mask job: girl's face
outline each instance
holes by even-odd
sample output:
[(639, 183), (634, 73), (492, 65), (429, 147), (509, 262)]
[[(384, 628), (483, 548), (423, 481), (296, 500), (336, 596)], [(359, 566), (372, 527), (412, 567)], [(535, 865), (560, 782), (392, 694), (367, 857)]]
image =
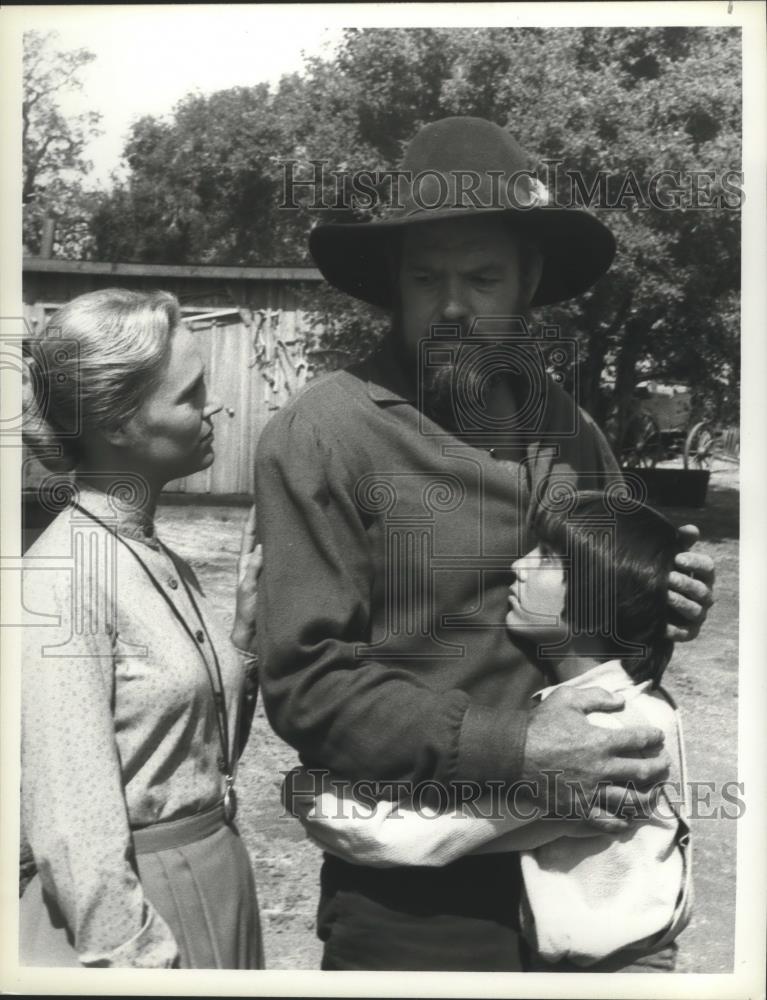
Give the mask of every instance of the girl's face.
[(506, 618), (506, 625), (512, 633), (539, 638), (564, 635), (568, 631), (564, 619), (566, 592), (565, 570), (561, 557), (543, 543), (539, 543), (533, 550), (512, 564), (514, 579), (509, 589), (509, 612)]
[(208, 398), (203, 363), (194, 335), (185, 327), (180, 325), (171, 336), (169, 352), (159, 381), (144, 400), (140, 408), (123, 426), (124, 438), (129, 464), (145, 474), (151, 480), (165, 482), (186, 476), (206, 468), (214, 462), (212, 416), (223, 408), (218, 401)]

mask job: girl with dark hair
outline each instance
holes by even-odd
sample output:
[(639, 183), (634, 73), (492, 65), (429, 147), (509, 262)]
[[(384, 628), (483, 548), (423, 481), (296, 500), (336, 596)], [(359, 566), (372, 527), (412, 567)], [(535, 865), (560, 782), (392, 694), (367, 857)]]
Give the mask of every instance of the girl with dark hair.
[(655, 805), (648, 815), (637, 815), (627, 788), (628, 828), (609, 834), (589, 826), (588, 815), (595, 805), (572, 788), (567, 816), (546, 814), (546, 789), (514, 788), (475, 797), (461, 808), (429, 805), (418, 792), (405, 801), (360, 802), (353, 789), (302, 771), (291, 782), (291, 804), (309, 834), (325, 851), (361, 864), (383, 867), (405, 865), (442, 866), (470, 853), (519, 852), (524, 885), (519, 918), (529, 946), (527, 968), (540, 971), (650, 971), (674, 968), (675, 938), (689, 920), (691, 897), (689, 829), (686, 823), (684, 757), (680, 723), (676, 706), (659, 684), (674, 645), (666, 638), (668, 576), (684, 544), (675, 527), (658, 512), (617, 492), (565, 493), (562, 503), (550, 501), (534, 519), (537, 547), (514, 563), (506, 625), (515, 640), (534, 644), (538, 662), (552, 684), (534, 697), (544, 699), (560, 686), (599, 687), (625, 698), (621, 712), (589, 714), (591, 724), (615, 729), (647, 722), (662, 729), (672, 765), (668, 783), (657, 789)]
[[(525, 615), (525, 608), (541, 611), (546, 592), (539, 593), (538, 585), (552, 582), (551, 575), (535, 574), (536, 569), (556, 571), (555, 586), (560, 587), (559, 571), (563, 569), (565, 603), (561, 625), (566, 626), (567, 650), (594, 658), (595, 663), (618, 656), (635, 683), (649, 680), (656, 689), (673, 651), (673, 643), (666, 637), (668, 577), (674, 567), (675, 556), (685, 548), (676, 528), (658, 511), (637, 501), (595, 491), (578, 492), (564, 509), (541, 507), (535, 520), (534, 531), (539, 541), (535, 550), (513, 564), (516, 581), (510, 589), (510, 611), (505, 623), (518, 636), (542, 631)], [(569, 668), (562, 655), (566, 647), (559, 647), (559, 653), (552, 652), (548, 658), (556, 660), (556, 674), (561, 680)], [(528, 594), (522, 608), (519, 597), (523, 591)]]

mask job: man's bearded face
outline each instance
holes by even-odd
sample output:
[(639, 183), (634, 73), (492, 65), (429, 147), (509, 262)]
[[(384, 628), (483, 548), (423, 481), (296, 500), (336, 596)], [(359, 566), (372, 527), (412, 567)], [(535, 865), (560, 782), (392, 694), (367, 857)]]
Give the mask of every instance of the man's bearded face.
[[(425, 412), (443, 427), (452, 428), (455, 424), (453, 403), (457, 393), (466, 394), (464, 398), (481, 399), (496, 379), (504, 377), (505, 371), (489, 372), (482, 362), (482, 351), (471, 349), (471, 334), (475, 329), (485, 334), (508, 335), (510, 317), (525, 316), (532, 292), (524, 275), (528, 270), (520, 259), (523, 245), (499, 217), (475, 217), (413, 225), (406, 230), (402, 245), (397, 278), (399, 290), (398, 308), (395, 315), (395, 337), (405, 356), (407, 369), (422, 379), (421, 396)], [(440, 326), (459, 332), (464, 344), (459, 365), (449, 363), (425, 367), (419, 372), (419, 350), (422, 342), (443, 343), (456, 354), (456, 339), (439, 335)]]

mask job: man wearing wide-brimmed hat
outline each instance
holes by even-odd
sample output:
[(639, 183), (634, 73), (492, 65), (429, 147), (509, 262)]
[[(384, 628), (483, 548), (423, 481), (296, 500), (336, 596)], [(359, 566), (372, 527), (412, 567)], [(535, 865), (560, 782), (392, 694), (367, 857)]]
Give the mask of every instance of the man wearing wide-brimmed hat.
[[(257, 454), (256, 497), (265, 561), (259, 608), (262, 686), (267, 713), (277, 733), (298, 750), (304, 763), (346, 779), (375, 782), (374, 796), (394, 798), (428, 787), (427, 801), (451, 802), (459, 789), (538, 781), (554, 770), (589, 796), (600, 780), (613, 782), (603, 801), (609, 813), (629, 780), (645, 783), (664, 777), (667, 761), (659, 732), (650, 727), (608, 732), (589, 725), (585, 713), (618, 708), (622, 702), (601, 690), (562, 690), (531, 710), (530, 699), (543, 679), (530, 650), (515, 644), (504, 627), (512, 561), (531, 548), (531, 516), (556, 484), (598, 489), (619, 478), (618, 467), (599, 429), (545, 371), (546, 360), (561, 368), (568, 359), (566, 340), (536, 341), (528, 326), (529, 309), (581, 294), (607, 271), (616, 249), (611, 232), (587, 212), (550, 205), (526, 155), (505, 130), (479, 118), (448, 118), (422, 128), (408, 147), (396, 207), (375, 223), (318, 225), (310, 235), (310, 249), (326, 280), (346, 293), (391, 311), (393, 326), (384, 346), (370, 361), (314, 382), (274, 417), (262, 433)], [(469, 856), (442, 868), (371, 868), (328, 854), (324, 860), (318, 924), (327, 969), (515, 970), (526, 968), (518, 921), (520, 870), (515, 853)], [(710, 600), (710, 560), (685, 553), (699, 580), (672, 581), (696, 629)]]

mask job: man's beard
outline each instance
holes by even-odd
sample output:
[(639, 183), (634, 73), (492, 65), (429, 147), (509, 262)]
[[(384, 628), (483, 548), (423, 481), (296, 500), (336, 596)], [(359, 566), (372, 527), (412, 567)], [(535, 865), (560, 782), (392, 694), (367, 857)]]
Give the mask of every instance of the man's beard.
[(453, 431), (468, 430), (481, 431), (491, 429), (490, 422), (483, 418), (487, 408), (488, 396), (496, 385), (504, 378), (505, 372), (497, 372), (489, 376), (481, 362), (480, 349), (463, 346), (460, 351), (472, 353), (467, 357), (458, 357), (456, 361), (425, 370), (421, 376), (421, 391), (422, 409), (427, 416), (445, 429)]
[[(436, 423), (447, 430), (457, 430), (456, 407), (454, 397), (456, 389), (456, 357), (453, 362), (437, 366), (426, 366), (421, 363), (418, 347), (414, 351), (403, 336), (400, 316), (395, 314), (390, 334), (391, 342), (402, 368), (403, 374), (422, 412)], [(446, 349), (455, 354), (455, 344), (445, 344)]]
[(421, 364), (418, 352), (409, 347), (403, 335), (399, 319), (395, 314), (391, 332), (392, 342), (399, 357), (404, 360), (404, 373), (424, 414), (444, 429), (452, 432), (471, 431), (475, 432), (492, 431), (494, 426), (487, 409), (489, 395), (499, 382), (505, 381), (513, 388), (522, 374), (505, 367), (489, 374), (483, 358), (483, 348), (466, 340), (462, 331), (461, 342), (429, 340), (436, 348), (442, 347), (451, 354), (453, 360), (435, 365)]

